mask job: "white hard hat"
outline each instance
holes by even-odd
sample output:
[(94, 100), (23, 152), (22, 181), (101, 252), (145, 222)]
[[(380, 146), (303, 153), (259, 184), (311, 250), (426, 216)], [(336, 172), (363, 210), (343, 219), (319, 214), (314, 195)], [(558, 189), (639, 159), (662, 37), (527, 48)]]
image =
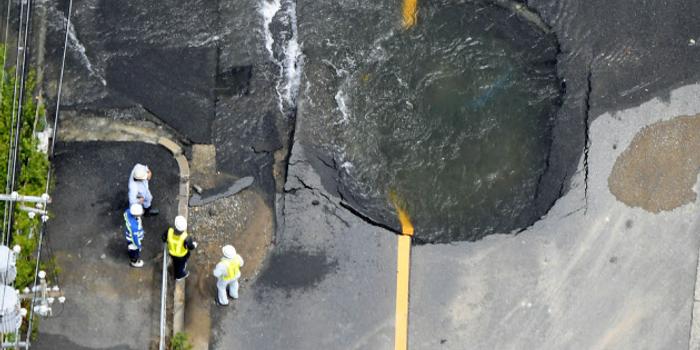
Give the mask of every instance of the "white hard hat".
[(142, 205), (137, 203), (135, 203), (130, 206), (130, 211), (131, 215), (138, 216), (140, 216), (144, 214), (144, 210)]
[(179, 231), (184, 232), (187, 228), (187, 221), (185, 218), (185, 217), (177, 215), (174, 221), (175, 229)]
[(133, 174), (133, 178), (137, 180), (146, 180), (148, 176), (148, 167), (145, 166), (140, 164), (137, 164), (134, 169)]
[(226, 245), (222, 248), (222, 252), (225, 258), (233, 259), (236, 255), (236, 251), (235, 248), (231, 245)]

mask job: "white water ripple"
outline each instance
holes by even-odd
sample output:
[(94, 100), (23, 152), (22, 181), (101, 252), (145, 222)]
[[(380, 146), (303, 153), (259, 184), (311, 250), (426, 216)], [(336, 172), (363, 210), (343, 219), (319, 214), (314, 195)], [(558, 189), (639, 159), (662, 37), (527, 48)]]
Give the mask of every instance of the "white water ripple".
[[(281, 113), (285, 115), (285, 109), (295, 107), (300, 84), (300, 80), (303, 60), (300, 46), (298, 42), (296, 7), (295, 2), (291, 0), (262, 0), (259, 6), (258, 11), (263, 19), (263, 30), (265, 41), (265, 46), (270, 58), (279, 68), (279, 73), (280, 77), (276, 87), (276, 92), (278, 96), (278, 106)], [(283, 29), (291, 32), (291, 37), (285, 42), (281, 43), (283, 51), (280, 59), (276, 58), (274, 50), (275, 38), (270, 26), (274, 19), (282, 8), (286, 9), (282, 15), (286, 17), (285, 24), (289, 27)]]
[[(87, 55), (85, 46), (81, 43), (77, 37), (76, 30), (71, 22), (68, 28), (68, 35), (70, 44), (74, 47), (79, 54), (81, 60), (91, 75), (99, 79), (103, 86), (107, 86), (107, 83), (103, 76), (97, 73), (90, 61)], [(64, 24), (68, 21), (64, 17)]]
[(348, 110), (346, 101), (347, 95), (342, 89), (338, 90), (338, 91), (335, 96), (335, 100), (339, 111), (341, 112), (342, 118), (338, 123), (341, 124), (345, 124), (349, 122), (349, 110)]
[(290, 23), (292, 32), (292, 37), (287, 43), (284, 53), (284, 67), (286, 74), (286, 83), (283, 88), (285, 100), (292, 105), (294, 104), (299, 89), (302, 58), (300, 46), (298, 42), (296, 7), (295, 2), (290, 2), (290, 6), (288, 8), (288, 15), (290, 19)]
[(263, 24), (265, 40), (265, 46), (272, 59), (276, 61), (274, 58), (274, 55), (272, 47), (274, 40), (270, 27), (272, 20), (281, 7), (281, 3), (280, 0), (275, 0), (271, 1), (263, 0), (260, 4), (259, 8), (259, 12), (263, 18)]

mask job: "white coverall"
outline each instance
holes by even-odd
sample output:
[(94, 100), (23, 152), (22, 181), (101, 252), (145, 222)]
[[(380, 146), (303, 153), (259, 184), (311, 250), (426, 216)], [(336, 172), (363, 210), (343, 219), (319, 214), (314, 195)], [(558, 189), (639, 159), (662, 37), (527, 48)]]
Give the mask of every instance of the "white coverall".
[(221, 305), (228, 305), (229, 302), (227, 296), (227, 287), (228, 289), (228, 293), (232, 298), (237, 299), (238, 295), (239, 284), (238, 281), (241, 275), (240, 270), (234, 278), (230, 280), (224, 280), (224, 278), (228, 277), (227, 261), (236, 260), (241, 268), (245, 263), (240, 255), (236, 254), (236, 256), (232, 259), (223, 258), (222, 261), (217, 264), (213, 272), (214, 275), (217, 279), (218, 301)]

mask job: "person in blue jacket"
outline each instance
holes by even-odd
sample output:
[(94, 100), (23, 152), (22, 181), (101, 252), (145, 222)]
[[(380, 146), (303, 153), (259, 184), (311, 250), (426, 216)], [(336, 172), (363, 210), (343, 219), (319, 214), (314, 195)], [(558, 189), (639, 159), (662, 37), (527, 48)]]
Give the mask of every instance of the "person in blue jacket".
[(142, 244), (144, 236), (144, 232), (141, 218), (144, 213), (143, 205), (134, 202), (124, 213), (125, 225), (125, 237), (128, 243), (128, 253), (130, 261), (130, 266), (138, 268), (143, 267), (144, 263), (140, 258), (140, 253), (142, 248)]

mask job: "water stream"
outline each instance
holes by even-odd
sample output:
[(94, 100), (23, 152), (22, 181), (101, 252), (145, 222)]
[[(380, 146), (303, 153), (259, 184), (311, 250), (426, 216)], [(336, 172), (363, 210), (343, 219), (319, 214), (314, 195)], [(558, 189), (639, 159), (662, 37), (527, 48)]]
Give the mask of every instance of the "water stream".
[[(87, 49), (79, 39), (73, 22), (68, 27), (68, 34), (69, 44), (72, 49), (72, 51), (77, 53), (80, 61), (87, 70), (90, 76), (96, 78), (104, 86), (108, 85), (104, 77), (104, 72), (100, 72), (92, 63), (87, 55)], [(50, 14), (56, 18), (61, 18), (60, 25), (57, 29), (57, 31), (63, 31), (68, 21), (64, 13), (60, 12), (55, 7), (49, 7)], [(57, 22), (49, 22), (51, 25), (56, 26)]]
[(299, 88), (301, 67), (302, 65), (301, 48), (298, 43), (296, 1), (290, 0), (262, 0), (258, 8), (263, 20), (263, 29), (265, 40), (265, 46), (272, 60), (279, 68), (279, 79), (276, 88), (279, 109), (282, 114), (287, 115), (289, 110), (294, 109)]

